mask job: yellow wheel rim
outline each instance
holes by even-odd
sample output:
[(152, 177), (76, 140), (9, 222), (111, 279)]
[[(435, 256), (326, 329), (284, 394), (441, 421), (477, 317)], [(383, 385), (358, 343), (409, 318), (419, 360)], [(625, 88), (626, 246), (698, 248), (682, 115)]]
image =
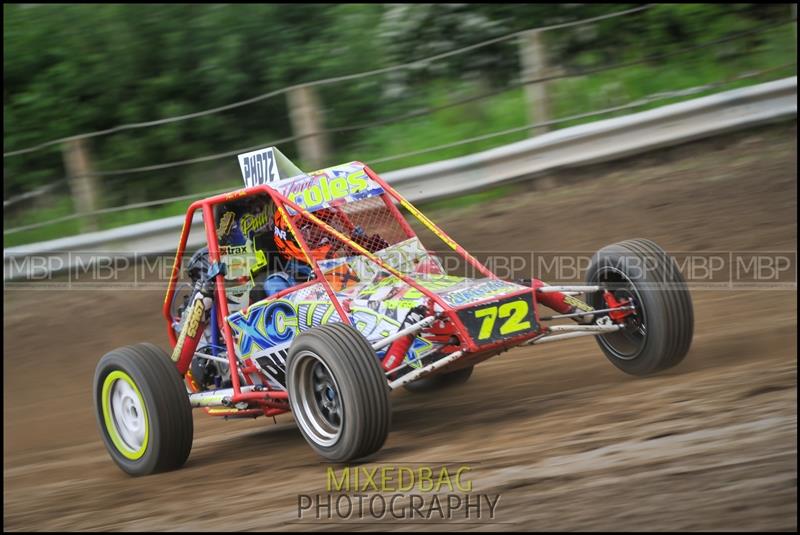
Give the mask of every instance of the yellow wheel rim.
[(105, 379), (102, 388), (102, 409), (106, 429), (111, 440), (118, 451), (126, 458), (130, 460), (137, 460), (143, 456), (149, 443), (149, 418), (143, 397), (140, 391), (130, 376), (121, 370), (112, 371)]

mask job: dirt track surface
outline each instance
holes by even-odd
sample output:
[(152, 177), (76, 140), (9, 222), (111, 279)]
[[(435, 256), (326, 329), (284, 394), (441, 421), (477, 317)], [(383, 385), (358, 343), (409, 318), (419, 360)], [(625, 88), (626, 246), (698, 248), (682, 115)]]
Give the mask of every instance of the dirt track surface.
[[(797, 530), (797, 293), (791, 290), (694, 290), (696, 325), (694, 342), (686, 361), (670, 371), (644, 380), (626, 376), (604, 358), (593, 340), (585, 339), (515, 350), (480, 365), (467, 385), (432, 394), (394, 393), (393, 430), (383, 450), (366, 463), (368, 467), (417, 463), (470, 465), (474, 493), (500, 494), (494, 522), (463, 524), (463, 513), (450, 522), (428, 521), (428, 528), (480, 530), (676, 530)], [(421, 529), (427, 526), (388, 520), (386, 525), (298, 524), (298, 494), (325, 494), (325, 464), (310, 450), (288, 414), (272, 420), (220, 421), (195, 412), (195, 441), (189, 461), (182, 470), (139, 479), (127, 477), (111, 462), (99, 438), (92, 409), (91, 385), (94, 366), (102, 353), (121, 345), (147, 340), (167, 346), (161, 314), (162, 291), (4, 291), (4, 528), (10, 530), (262, 530), (266, 529), (377, 530)], [(553, 187), (546, 179), (520, 185), (513, 196), (476, 207), (430, 214), (469, 250), (494, 251), (498, 246), (586, 252), (629, 237), (649, 237), (670, 251), (796, 251), (796, 125), (790, 123), (661, 151), (622, 162), (551, 175), (564, 186)]]

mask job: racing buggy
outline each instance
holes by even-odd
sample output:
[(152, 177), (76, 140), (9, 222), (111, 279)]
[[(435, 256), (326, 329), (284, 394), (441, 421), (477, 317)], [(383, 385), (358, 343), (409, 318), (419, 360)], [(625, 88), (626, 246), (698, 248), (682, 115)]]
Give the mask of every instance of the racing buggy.
[[(320, 456), (335, 463), (363, 458), (381, 449), (391, 424), (390, 392), (402, 386), (411, 391), (433, 390), (466, 382), (478, 363), (514, 347), (593, 335), (609, 361), (624, 372), (642, 377), (677, 365), (686, 355), (693, 336), (693, 311), (689, 291), (674, 259), (651, 241), (636, 238), (604, 247), (592, 256), (583, 285), (555, 286), (536, 280), (504, 280), (472, 256), (367, 166), (357, 161), (305, 174), (274, 147), (239, 155), (245, 188), (197, 201), (189, 206), (168, 283), (163, 309), (171, 351), (146, 343), (117, 348), (100, 358), (94, 377), (93, 395), (100, 434), (114, 462), (129, 475), (142, 475), (178, 468), (188, 459), (193, 441), (193, 407), (224, 418), (270, 417), (291, 411), (304, 438)], [(202, 217), (206, 245), (186, 254), (189, 234), (195, 215)], [(420, 234), (440, 248), (425, 248)]]

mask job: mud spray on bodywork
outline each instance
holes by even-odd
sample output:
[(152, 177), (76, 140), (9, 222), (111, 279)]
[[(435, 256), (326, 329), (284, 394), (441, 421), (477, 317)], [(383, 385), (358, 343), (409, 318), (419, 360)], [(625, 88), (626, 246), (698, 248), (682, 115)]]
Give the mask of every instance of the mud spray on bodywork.
[(203, 335), (210, 316), (210, 311), (213, 305), (213, 296), (214, 284), (212, 280), (204, 280), (200, 279), (195, 285), (188, 309), (188, 314), (184, 321), (180, 334), (171, 356), (172, 360), (176, 365), (181, 375), (185, 375), (190, 365), (199, 342)]

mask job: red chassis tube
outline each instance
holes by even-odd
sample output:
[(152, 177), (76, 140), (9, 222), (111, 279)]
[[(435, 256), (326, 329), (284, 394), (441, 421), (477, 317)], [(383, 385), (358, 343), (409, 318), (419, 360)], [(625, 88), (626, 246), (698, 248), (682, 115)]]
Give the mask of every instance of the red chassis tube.
[[(446, 304), (440, 296), (425, 288), (409, 277), (388, 266), (380, 259), (274, 189), (266, 185), (258, 185), (196, 201), (188, 207), (169, 280), (163, 308), (163, 314), (167, 323), (169, 340), (174, 348), (177, 340), (172, 324), (173, 320), (170, 310), (194, 214), (199, 208), (202, 212), (211, 266), (221, 262), (220, 250), (213, 214), (213, 206), (253, 195), (264, 194), (270, 197), (280, 211), (287, 207), (302, 215), (346, 243), (361, 254), (427, 296), (443, 310), (442, 315), (453, 324), (464, 349), (469, 352), (485, 351), (510, 347), (540, 333), (534, 332), (479, 347), (469, 335), (466, 328), (457, 316), (457, 308)], [(385, 190), (381, 196), (387, 207), (409, 238), (417, 236), (395, 206), (393, 199), (407, 209), (444, 242), (472, 265), (476, 269), (489, 278), (498, 279), (496, 275), (473, 257), (442, 230), (422, 214), (368, 167), (364, 166), (366, 174)], [(221, 319), (221, 326), (231, 371), (240, 369), (235, 350), (233, 334), (227, 319), (229, 312), (225, 291), (225, 276), (220, 272), (216, 277), (215, 289), (219, 315), (211, 321)], [(260, 391), (242, 392), (238, 373), (232, 373), (231, 378), (234, 394), (231, 398), (232, 403), (251, 401), (285, 400), (289, 397), (286, 391), (268, 389)], [(328, 281), (322, 274), (316, 262), (310, 261), (316, 276), (315, 280), (304, 284), (321, 283), (343, 322), (349, 323), (349, 319)], [(539, 325), (536, 303), (539, 297), (536, 287), (542, 285), (541, 281), (534, 280), (533, 288), (508, 295), (520, 295), (531, 291), (534, 303), (534, 314)], [(287, 217), (290, 229), (305, 252), (309, 249), (291, 217)], [(228, 413), (234, 415), (245, 413), (271, 414), (284, 409), (265, 408)], [(562, 295), (548, 294), (553, 296), (552, 303), (561, 302)], [(224, 410), (206, 411), (215, 414), (228, 412)], [(490, 298), (470, 306), (494, 300)], [(299, 285), (286, 291), (296, 290)]]

